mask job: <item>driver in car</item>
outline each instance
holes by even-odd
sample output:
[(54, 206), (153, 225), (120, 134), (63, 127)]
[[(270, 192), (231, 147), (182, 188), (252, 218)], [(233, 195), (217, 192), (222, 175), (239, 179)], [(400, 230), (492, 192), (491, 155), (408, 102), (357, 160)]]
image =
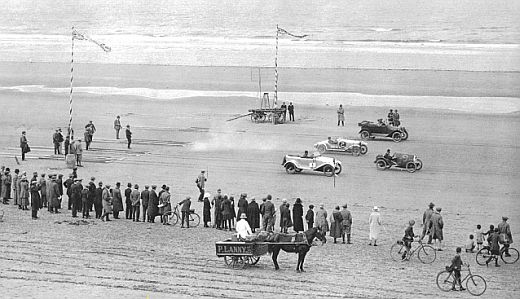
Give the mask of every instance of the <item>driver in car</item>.
[(309, 156), (309, 153), (306, 149), (304, 153), (301, 157), (304, 158), (313, 158), (313, 156), (311, 156), (313, 155)]
[(335, 139), (330, 138), (332, 137), (328, 137), (328, 143), (331, 144), (337, 144), (337, 140)]
[(387, 125), (384, 123), (382, 119), (378, 119), (377, 121), (378, 121), (377, 125), (379, 126), (383, 126)]
[(392, 163), (396, 164), (395, 160), (396, 158), (392, 155), (391, 154), (391, 150), (389, 149), (388, 148), (385, 154), (384, 153), (384, 158), (391, 162)]

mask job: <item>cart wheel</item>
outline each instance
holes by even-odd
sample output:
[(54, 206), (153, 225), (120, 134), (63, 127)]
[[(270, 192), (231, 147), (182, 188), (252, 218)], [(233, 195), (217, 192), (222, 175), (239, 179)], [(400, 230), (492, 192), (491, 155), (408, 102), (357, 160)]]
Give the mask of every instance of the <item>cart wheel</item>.
[(260, 256), (253, 256), (249, 258), (250, 264), (251, 265), (256, 265), (260, 259)]
[(233, 262), (232, 258), (233, 260), (233, 257), (231, 256), (224, 256), (224, 261), (226, 265), (226, 266), (231, 267)]
[(232, 259), (232, 268), (235, 269), (240, 269), (244, 268), (245, 264), (245, 257), (233, 256)]

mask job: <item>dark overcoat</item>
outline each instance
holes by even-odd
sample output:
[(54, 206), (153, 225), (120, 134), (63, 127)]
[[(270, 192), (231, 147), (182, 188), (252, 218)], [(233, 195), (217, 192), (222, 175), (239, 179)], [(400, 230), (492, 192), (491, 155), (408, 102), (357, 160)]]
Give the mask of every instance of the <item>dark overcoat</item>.
[(252, 200), (248, 205), (246, 214), (247, 216), (247, 220), (251, 228), (260, 228), (260, 209), (256, 201)]
[(148, 208), (147, 213), (150, 217), (154, 217), (159, 214), (158, 213), (159, 198), (155, 190), (151, 190), (150, 192)]
[(36, 185), (32, 185), (30, 189), (31, 197), (31, 206), (33, 210), (38, 210), (40, 207), (40, 198), (39, 189), (38, 185), (34, 184)]
[(238, 201), (238, 214), (239, 218), (242, 213), (246, 213), (247, 215), (247, 211), (248, 203), (245, 197), (241, 197)]
[(303, 216), (303, 206), (300, 204), (302, 203), (295, 203), (293, 206), (293, 226), (294, 231), (301, 232), (299, 231), (304, 231)]
[(211, 204), (208, 198), (204, 198), (203, 209), (203, 221), (204, 223), (211, 222)]
[(113, 212), (116, 212), (123, 211), (123, 207), (121, 191), (119, 188), (116, 188), (112, 190), (113, 206)]

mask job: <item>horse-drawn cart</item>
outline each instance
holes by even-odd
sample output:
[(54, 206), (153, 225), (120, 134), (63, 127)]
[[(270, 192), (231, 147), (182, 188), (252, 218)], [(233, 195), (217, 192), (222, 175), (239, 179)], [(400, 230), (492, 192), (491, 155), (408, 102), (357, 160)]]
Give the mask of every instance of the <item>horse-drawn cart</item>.
[(240, 269), (249, 266), (257, 264), (261, 256), (267, 254), (268, 250), (268, 242), (254, 242), (232, 241), (221, 241), (216, 243), (216, 255), (219, 257), (223, 257), (226, 265), (234, 269)]

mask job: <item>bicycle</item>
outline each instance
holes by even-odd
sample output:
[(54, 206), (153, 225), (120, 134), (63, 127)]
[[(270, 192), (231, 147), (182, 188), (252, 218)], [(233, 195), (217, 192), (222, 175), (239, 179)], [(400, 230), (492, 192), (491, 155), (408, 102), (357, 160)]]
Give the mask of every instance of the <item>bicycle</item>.
[[(512, 264), (517, 262), (519, 258), (519, 252), (516, 248), (509, 247), (508, 251), (509, 255), (508, 256), (505, 252), (505, 247), (503, 246), (500, 250), (500, 257), (505, 264)], [(489, 258), (493, 256), (496, 259), (498, 259), (498, 256), (491, 254), (490, 247), (488, 246), (484, 246), (483, 248), (479, 250), (476, 254), (476, 261), (478, 265), (484, 266)]]
[[(480, 296), (485, 292), (487, 288), (487, 284), (484, 278), (478, 275), (472, 275), (469, 264), (466, 264), (468, 273), (461, 281), (461, 286), (465, 283), (467, 291), (471, 294), (475, 296)], [(438, 273), (436, 280), (437, 285), (442, 291), (447, 292), (451, 291), (454, 285), (453, 284), (455, 277), (452, 271), (445, 270)]]
[(432, 246), (423, 244), (421, 240), (417, 241), (419, 245), (416, 247), (411, 249), (403, 259), (403, 255), (406, 250), (406, 246), (402, 240), (398, 240), (390, 249), (390, 255), (394, 261), (406, 261), (410, 259), (417, 250), (418, 259), (425, 264), (430, 264), (434, 262), (436, 258), (436, 250)]
[[(173, 211), (170, 211), (162, 215), (167, 217), (167, 222), (171, 225), (176, 225), (182, 217), (177, 205), (176, 205)], [(200, 216), (196, 213), (194, 209), (190, 209), (188, 218), (189, 220), (189, 227), (197, 227), (200, 223)]]

